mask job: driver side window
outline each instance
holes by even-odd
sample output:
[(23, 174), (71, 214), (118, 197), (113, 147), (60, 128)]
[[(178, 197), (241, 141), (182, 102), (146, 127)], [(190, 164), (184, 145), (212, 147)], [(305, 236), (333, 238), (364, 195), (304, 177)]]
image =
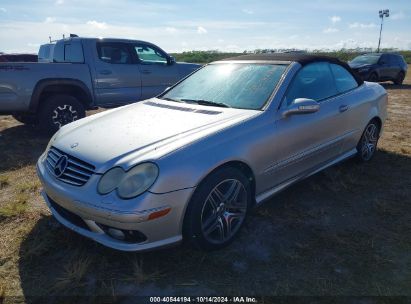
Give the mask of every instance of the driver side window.
[(304, 66), (297, 74), (290, 85), (286, 94), (284, 102), (287, 106), (291, 105), (296, 98), (305, 98), (312, 99), (319, 102), (325, 99), (338, 94), (334, 79), (329, 66), (329, 63), (325, 62), (316, 62)]
[(135, 50), (139, 60), (142, 64), (167, 64), (167, 56), (158, 50), (150, 46), (142, 44), (139, 45), (135, 45)]

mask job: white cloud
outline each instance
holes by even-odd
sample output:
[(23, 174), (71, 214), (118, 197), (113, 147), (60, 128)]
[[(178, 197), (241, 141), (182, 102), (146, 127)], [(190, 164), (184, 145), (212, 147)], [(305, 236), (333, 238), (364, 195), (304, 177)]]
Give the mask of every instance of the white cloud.
[(7, 11), (5, 8), (1, 7), (0, 8), (0, 12), (6, 13)]
[(64, 4), (64, 0), (57, 0), (55, 3), (55, 5), (60, 5)]
[(90, 20), (92, 21), (87, 21), (87, 23), (86, 24), (94, 28), (101, 29), (107, 29), (107, 24), (104, 22), (98, 22), (94, 20)]
[(165, 28), (166, 32), (167, 32), (171, 34), (173, 34), (177, 32), (178, 30), (174, 27), (167, 27)]
[(179, 28), (188, 28), (197, 27), (199, 23), (205, 28), (208, 30), (212, 29), (217, 31), (228, 30), (238, 30), (264, 27), (264, 29), (277, 29), (281, 27), (282, 30), (286, 30), (291, 29), (295, 30), (298, 28), (294, 25), (290, 25), (290, 23), (270, 21), (271, 22), (259, 21), (230, 21), (212, 20), (208, 20), (194, 21), (187, 19), (183, 19), (185, 20), (173, 21), (168, 23), (167, 25), (172, 26)]
[(33, 43), (29, 42), (28, 44), (27, 42), (27, 46), (31, 47), (32, 48), (39, 48), (40, 46), (40, 44), (38, 43)]
[(336, 28), (330, 27), (325, 29), (324, 28), (323, 33), (329, 34), (327, 33), (334, 33), (340, 31)]
[(375, 23), (371, 23), (365, 24), (357, 22), (354, 22), (349, 24), (349, 28), (362, 28), (360, 29), (372, 28), (376, 27), (376, 24)]
[(207, 32), (207, 31), (204, 27), (200, 26), (198, 26), (197, 29), (197, 33), (200, 34), (206, 34)]
[(50, 23), (54, 23), (56, 20), (56, 18), (54, 17), (47, 17), (44, 21), (44, 23), (49, 24)]
[(394, 20), (400, 20), (405, 18), (405, 14), (401, 11), (397, 13), (395, 13), (390, 15), (390, 18)]
[(334, 24), (336, 24), (336, 23), (341, 21), (341, 17), (339, 16), (331, 16), (333, 17), (329, 17), (330, 21)]
[(254, 11), (247, 9), (242, 9), (242, 12), (246, 14), (250, 14), (248, 15), (254, 14)]

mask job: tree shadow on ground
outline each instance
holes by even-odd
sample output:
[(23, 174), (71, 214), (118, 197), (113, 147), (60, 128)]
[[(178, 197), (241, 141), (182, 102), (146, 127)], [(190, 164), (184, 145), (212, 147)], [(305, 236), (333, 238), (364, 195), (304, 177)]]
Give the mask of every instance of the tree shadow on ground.
[(0, 173), (12, 169), (35, 164), (39, 157), (44, 151), (50, 138), (49, 136), (42, 135), (36, 127), (25, 125), (19, 125), (4, 130), (0, 132)]
[(380, 83), (385, 89), (390, 90), (411, 90), (411, 84), (406, 84), (398, 85), (390, 83)]
[(100, 302), (98, 297), (105, 296), (125, 303), (139, 300), (135, 296), (220, 295), (239, 295), (245, 292), (249, 295), (307, 295), (314, 296), (411, 295), (411, 257), (409, 253), (411, 249), (411, 187), (409, 177), (411, 173), (411, 157), (379, 150), (372, 162), (364, 164), (349, 160), (302, 181), (275, 196), (262, 206), (254, 209), (238, 238), (227, 248), (213, 252), (200, 252), (185, 244), (172, 248), (145, 253), (125, 253), (106, 248), (65, 229), (50, 216), (41, 218), (21, 243), (19, 268), (22, 289), (28, 303), (54, 301), (59, 303), (70, 302)]

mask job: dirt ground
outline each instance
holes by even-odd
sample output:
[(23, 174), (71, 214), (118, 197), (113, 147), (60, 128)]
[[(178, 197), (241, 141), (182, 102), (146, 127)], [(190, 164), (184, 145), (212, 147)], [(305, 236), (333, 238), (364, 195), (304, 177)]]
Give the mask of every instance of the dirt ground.
[(375, 296), (411, 296), (411, 72), (403, 85), (383, 84), (389, 94), (389, 116), (375, 159), (366, 165), (349, 160), (294, 185), (253, 211), (238, 239), (226, 249), (209, 253), (194, 250), (186, 245), (142, 254), (118, 252), (104, 247), (65, 229), (52, 218), (39, 194), (40, 185), (35, 172), (35, 162), (46, 147), (48, 139), (40, 136), (35, 129), (22, 125), (9, 116), (0, 117), (0, 299), (5, 296), (5, 302), (36, 302), (36, 296), (62, 295), (73, 296), (124, 296), (125, 304), (128, 298), (137, 295), (171, 296), (176, 295), (246, 295)]

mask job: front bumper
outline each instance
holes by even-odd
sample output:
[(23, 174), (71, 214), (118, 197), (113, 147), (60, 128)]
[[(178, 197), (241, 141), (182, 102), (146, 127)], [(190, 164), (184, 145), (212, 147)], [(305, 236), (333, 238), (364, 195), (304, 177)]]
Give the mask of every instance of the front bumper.
[[(66, 227), (84, 236), (92, 239), (108, 247), (124, 251), (141, 251), (168, 246), (180, 242), (182, 238), (182, 227), (185, 210), (194, 188), (185, 189), (162, 194), (156, 194), (147, 192), (131, 200), (121, 200), (113, 193), (103, 196), (99, 195), (96, 190), (99, 175), (93, 175), (87, 183), (81, 187), (69, 185), (55, 178), (44, 165), (44, 155), (37, 161), (37, 173), (43, 186), (42, 195), (55, 218)], [(127, 231), (136, 231), (145, 236), (143, 241), (131, 242), (114, 238), (104, 230), (102, 226)], [(159, 218), (148, 220), (146, 214), (152, 210), (162, 210), (166, 207), (171, 208), (170, 212)], [(80, 220), (73, 220), (63, 214), (62, 210), (66, 210)]]
[(359, 70), (354, 70), (357, 74), (358, 75), (360, 76), (362, 80), (367, 81), (369, 78), (371, 74), (372, 70), (370, 69), (365, 71), (359, 72)]

